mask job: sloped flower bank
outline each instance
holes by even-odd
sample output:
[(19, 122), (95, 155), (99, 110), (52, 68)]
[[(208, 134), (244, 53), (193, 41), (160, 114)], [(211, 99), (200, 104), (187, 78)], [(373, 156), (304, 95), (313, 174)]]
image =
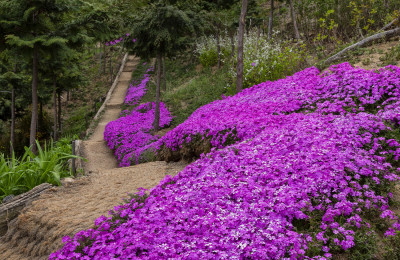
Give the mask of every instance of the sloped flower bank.
[(183, 123), (168, 133), (153, 145), (158, 149), (163, 146), (174, 151), (180, 149), (184, 143), (190, 143), (193, 138), (198, 135), (211, 139), (212, 146), (219, 148), (224, 147), (228, 137), (233, 136), (237, 140), (245, 140), (257, 135), (269, 125), (264, 121), (265, 114), (289, 114), (295, 112), (334, 114), (344, 115), (349, 112), (356, 113), (366, 111), (379, 114), (383, 118), (399, 121), (400, 86), (400, 68), (393, 66), (389, 66), (377, 72), (354, 68), (348, 63), (344, 63), (332, 67), (320, 76), (317, 68), (309, 68), (297, 73), (290, 77), (274, 82), (265, 82), (244, 90), (237, 95), (213, 102), (198, 109)]
[[(146, 87), (150, 77), (149, 73), (154, 69), (149, 67), (144, 75), (142, 80), (136, 85), (131, 84), (127, 92), (124, 102), (126, 105), (135, 106), (132, 111), (126, 110), (122, 111), (119, 119), (110, 122), (106, 125), (104, 133), (104, 138), (109, 148), (113, 150), (118, 161), (120, 167), (124, 167), (129, 166), (133, 163), (138, 163), (139, 157), (135, 156), (136, 151), (141, 148), (150, 144), (160, 138), (150, 133), (153, 129), (153, 125), (155, 114), (155, 103), (151, 102), (138, 105), (143, 96), (146, 94), (147, 89)], [(163, 102), (160, 102), (160, 120), (159, 125), (161, 128), (169, 125), (172, 119), (170, 113)]]
[[(356, 246), (356, 237), (362, 236), (367, 239), (372, 239), (373, 233), (369, 219), (372, 214), (386, 221), (385, 236), (393, 236), (400, 227), (399, 218), (389, 208), (391, 185), (399, 182), (400, 130), (399, 121), (400, 69), (392, 66), (373, 72), (351, 67), (345, 63), (330, 68), (327, 72), (320, 74), (316, 68), (307, 69), (285, 79), (261, 84), (245, 90), (237, 95), (214, 102), (199, 109), (185, 122), (159, 140), (149, 145), (154, 148), (163, 146), (178, 149), (185, 143), (191, 143), (191, 137), (198, 134), (210, 137), (214, 148), (173, 178), (168, 176), (147, 195), (142, 188), (130, 203), (115, 207), (108, 217), (102, 216), (96, 222), (96, 228), (79, 232), (72, 238), (64, 238), (65, 246), (59, 251), (52, 254), (50, 259), (125, 259), (132, 258), (155, 259), (171, 258), (178, 259), (297, 259), (305, 258), (325, 259)], [(236, 144), (228, 145), (223, 141), (228, 129), (236, 135)]]
[(136, 85), (130, 84), (125, 98), (124, 100), (124, 104), (133, 106), (139, 103), (143, 96), (146, 94), (147, 90), (147, 85), (150, 79), (150, 75), (149, 73), (153, 71), (153, 70), (152, 66), (146, 70), (146, 72), (143, 76), (143, 78), (140, 83)]

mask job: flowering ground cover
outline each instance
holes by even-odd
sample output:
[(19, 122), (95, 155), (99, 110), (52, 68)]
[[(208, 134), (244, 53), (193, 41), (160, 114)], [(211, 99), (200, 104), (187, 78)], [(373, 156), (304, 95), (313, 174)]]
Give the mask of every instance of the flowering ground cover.
[(310, 68), (278, 81), (261, 83), (234, 96), (215, 101), (195, 111), (189, 119), (157, 141), (142, 147), (140, 151), (167, 149), (178, 151), (199, 136), (209, 140), (213, 148), (172, 179), (169, 175), (157, 186), (147, 193), (142, 188), (130, 202), (114, 208), (107, 217), (103, 216), (97, 220), (95, 228), (77, 233), (73, 238), (65, 237), (63, 248), (51, 255), (49, 259), (126, 259), (130, 258), (157, 259), (165, 258), (182, 259), (326, 259), (344, 252), (357, 252), (363, 260), (372, 249), (379, 232), (388, 237), (399, 236), (400, 225), (399, 218), (390, 208), (392, 201), (392, 188), (400, 179), (400, 127), (399, 123), (400, 69), (392, 66), (374, 72), (352, 67), (345, 63), (332, 67), (322, 75), (316, 68)]
[(139, 103), (142, 98), (146, 93), (147, 89), (147, 85), (150, 79), (150, 74), (147, 74), (155, 70), (151, 67), (147, 69), (145, 74), (143, 75), (143, 79), (141, 80), (139, 84), (133, 85), (133, 82), (128, 89), (124, 102), (126, 105), (130, 105), (133, 106)]
[[(104, 133), (104, 138), (109, 148), (113, 150), (118, 161), (120, 167), (130, 166), (132, 162), (134, 163), (138, 163), (139, 158), (135, 156), (137, 150), (159, 139), (158, 136), (151, 134), (153, 127), (153, 123), (155, 115), (155, 102), (150, 102), (138, 105), (140, 101), (147, 91), (146, 87), (150, 77), (149, 73), (153, 71), (153, 67), (149, 67), (145, 72), (142, 79), (138, 82), (133, 82), (128, 89), (124, 102), (126, 105), (131, 107), (131, 110), (128, 109), (121, 112), (121, 116), (119, 119), (110, 122), (106, 125)], [(171, 123), (172, 117), (169, 112), (164, 103), (160, 101), (160, 128), (167, 126)], [(142, 66), (146, 66), (145, 62)]]
[[(153, 124), (155, 112), (155, 102), (150, 103), (146, 103), (138, 106), (131, 111), (123, 111), (123, 116), (118, 119), (107, 124), (104, 133), (104, 138), (107, 143), (107, 146), (114, 151), (116, 157), (119, 162), (120, 167), (130, 166), (132, 162), (137, 163), (135, 155), (136, 150), (157, 140), (158, 137), (150, 133), (153, 129)], [(172, 118), (164, 103), (160, 102), (160, 127), (165, 127), (171, 122)]]

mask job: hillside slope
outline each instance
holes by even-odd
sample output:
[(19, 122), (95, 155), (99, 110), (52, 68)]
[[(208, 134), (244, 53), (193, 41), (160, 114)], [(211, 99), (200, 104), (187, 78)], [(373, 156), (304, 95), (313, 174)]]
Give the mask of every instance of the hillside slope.
[(117, 208), (109, 216), (96, 219), (96, 228), (79, 232), (72, 238), (65, 238), (65, 247), (52, 255), (51, 259), (71, 256), (96, 258), (119, 257), (124, 259), (139, 256), (144, 259), (163, 258), (184, 258), (211, 259), (215, 258), (296, 259), (304, 257), (330, 258), (334, 255), (360, 256), (364, 258), (376, 258), (378, 240), (392, 248), (391, 241), (382, 238), (395, 236), (400, 224), (393, 198), (394, 187), (399, 181), (400, 162), (400, 68), (391, 66), (375, 71), (368, 71), (343, 63), (331, 67), (322, 74), (315, 68), (310, 68), (278, 81), (261, 83), (234, 96), (215, 101), (196, 110), (186, 121), (141, 151), (155, 151), (160, 156), (173, 160), (201, 157), (174, 177), (167, 177), (147, 195), (141, 190), (131, 202)]
[(167, 174), (174, 175), (181, 171), (186, 166), (180, 163), (170, 164), (163, 162), (153, 162), (127, 168), (117, 168), (117, 163), (112, 153), (107, 147), (103, 139), (104, 126), (110, 121), (118, 118), (127, 88), (128, 88), (132, 73), (138, 62), (137, 58), (130, 56), (122, 73), (117, 86), (113, 93), (103, 116), (94, 132), (88, 140), (84, 142), (84, 155), (88, 160), (85, 166), (85, 171), (93, 173), (61, 187), (54, 188), (39, 197), (31, 206), (27, 207), (21, 215), (10, 224), (7, 234), (0, 238), (0, 259), (14, 260), (33, 259), (48, 259), (49, 254), (62, 245), (62, 237), (74, 234), (80, 230), (93, 227), (95, 219), (105, 214), (118, 203), (122, 202), (122, 198), (129, 198), (128, 194), (133, 192), (142, 187), (148, 189), (157, 185)]

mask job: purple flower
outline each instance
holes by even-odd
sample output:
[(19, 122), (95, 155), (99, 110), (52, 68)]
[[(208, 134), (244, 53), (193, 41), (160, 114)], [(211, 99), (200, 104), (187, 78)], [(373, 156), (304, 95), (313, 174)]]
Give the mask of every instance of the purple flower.
[[(278, 81), (260, 83), (233, 96), (217, 100), (196, 110), (187, 120), (160, 138), (150, 134), (154, 117), (154, 103), (140, 105), (106, 127), (105, 138), (110, 148), (114, 150), (122, 166), (138, 162), (146, 152), (178, 154), (181, 148), (188, 154), (199, 154), (197, 143), (204, 142), (209, 149), (175, 177), (168, 176), (147, 193), (141, 188), (133, 200), (113, 209), (108, 217), (100, 217), (95, 223), (100, 225), (93, 230), (83, 231), (64, 241), (64, 247), (51, 255), (50, 259), (74, 258), (105, 259), (112, 257), (121, 259), (138, 258), (148, 259), (167, 258), (192, 259), (239, 259), (243, 258), (260, 259), (305, 258), (310, 244), (320, 243), (322, 249), (318, 259), (331, 258), (330, 249), (335, 245), (347, 250), (355, 246), (354, 233), (371, 227), (359, 212), (371, 208), (380, 212), (382, 218), (391, 218), (392, 227), (384, 234), (392, 237), (400, 228), (399, 218), (389, 208), (387, 195), (375, 192), (374, 187), (399, 181), (399, 169), (388, 162), (387, 158), (398, 160), (400, 153), (399, 140), (385, 138), (383, 134), (400, 125), (400, 68), (391, 65), (376, 72), (351, 67), (347, 62), (333, 66), (322, 74), (315, 68), (310, 68)], [(132, 85), (127, 93), (126, 103), (138, 105), (146, 90), (146, 74), (140, 83)], [(317, 221), (316, 230), (306, 235), (296, 230), (296, 220)], [(160, 126), (168, 125), (172, 117), (162, 104)], [(74, 252), (84, 246), (83, 253)], [(88, 237), (90, 242), (81, 244)]]

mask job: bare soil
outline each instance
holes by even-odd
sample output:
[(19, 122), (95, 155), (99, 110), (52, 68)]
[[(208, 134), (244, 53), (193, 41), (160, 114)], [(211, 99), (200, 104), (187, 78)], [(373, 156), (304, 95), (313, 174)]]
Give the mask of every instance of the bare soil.
[(72, 236), (80, 230), (93, 228), (95, 219), (106, 214), (115, 206), (122, 203), (122, 198), (128, 198), (128, 193), (134, 193), (141, 187), (148, 189), (154, 187), (167, 175), (174, 175), (183, 170), (186, 164), (180, 163), (152, 162), (124, 168), (117, 168), (117, 164), (112, 152), (107, 147), (103, 139), (105, 125), (110, 121), (118, 118), (132, 72), (138, 63), (138, 59), (130, 56), (116, 88), (98, 125), (93, 134), (88, 140), (83, 142), (84, 154), (88, 160), (84, 167), (88, 175), (72, 181), (64, 182), (64, 186), (52, 188), (43, 194), (29, 206), (14, 220), (10, 224), (6, 235), (0, 238), (0, 259), (14, 260), (33, 259), (47, 259), (51, 253), (63, 246), (62, 238), (67, 235)]
[[(389, 53), (390, 49), (398, 45), (400, 42), (397, 38), (396, 40), (384, 42), (383, 43), (375, 44), (371, 46), (366, 48), (367, 49), (368, 49), (370, 53), (366, 53), (358, 57), (358, 61), (354, 65), (368, 70), (377, 69), (382, 67), (382, 61), (387, 53)], [(399, 66), (400, 66), (400, 61), (399, 61), (394, 65)]]

